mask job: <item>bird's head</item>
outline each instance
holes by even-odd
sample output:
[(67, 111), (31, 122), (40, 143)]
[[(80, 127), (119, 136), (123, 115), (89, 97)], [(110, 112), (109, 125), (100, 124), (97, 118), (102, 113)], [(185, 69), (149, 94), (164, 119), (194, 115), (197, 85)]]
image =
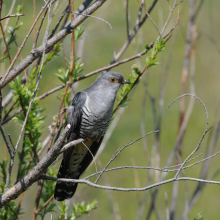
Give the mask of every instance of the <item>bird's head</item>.
[(102, 74), (98, 79), (98, 80), (102, 81), (102, 83), (104, 86), (118, 90), (120, 88), (125, 84), (132, 84), (129, 81), (124, 79), (123, 75), (117, 72), (106, 72)]

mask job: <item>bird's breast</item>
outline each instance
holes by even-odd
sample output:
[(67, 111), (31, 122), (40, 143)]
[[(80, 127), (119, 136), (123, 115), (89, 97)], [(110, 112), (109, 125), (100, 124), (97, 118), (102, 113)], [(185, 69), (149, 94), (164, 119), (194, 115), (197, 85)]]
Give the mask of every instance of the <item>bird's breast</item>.
[[(82, 117), (80, 129), (80, 136), (85, 137), (89, 137), (93, 139), (93, 138), (98, 136), (99, 137), (103, 136), (108, 127), (109, 124), (111, 119), (112, 114), (107, 112), (101, 112), (99, 113), (98, 111), (94, 113), (87, 103), (83, 106), (82, 111)], [(104, 108), (103, 111), (106, 111)]]

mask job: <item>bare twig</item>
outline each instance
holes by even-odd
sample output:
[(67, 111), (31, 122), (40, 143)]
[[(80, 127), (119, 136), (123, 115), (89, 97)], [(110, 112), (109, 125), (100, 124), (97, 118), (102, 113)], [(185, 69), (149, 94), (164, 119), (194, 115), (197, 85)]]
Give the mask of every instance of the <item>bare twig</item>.
[(123, 147), (122, 148), (117, 150), (117, 151), (112, 157), (108, 163), (106, 165), (99, 175), (95, 181), (95, 183), (97, 183), (101, 176), (105, 171), (109, 165), (122, 151), (127, 147), (133, 144), (143, 138), (149, 135), (149, 134), (158, 132), (160, 131), (152, 131), (146, 134), (142, 137), (138, 138), (138, 139), (127, 144)]
[(13, 15), (8, 15), (2, 18), (0, 18), (0, 22), (1, 21), (5, 19), (13, 17), (17, 17), (24, 16), (24, 14), (11, 14)]
[(143, 9), (146, 14), (154, 25), (157, 30), (159, 34), (160, 38), (162, 38), (162, 35), (158, 27), (155, 22), (152, 18), (148, 12), (142, 5), (139, 1), (140, 0), (137, 0), (137, 1), (142, 9)]
[(127, 30), (126, 28), (127, 32), (127, 38), (129, 38), (129, 9), (128, 11), (129, 5), (129, 0), (126, 0), (126, 26)]
[(74, 179), (56, 178), (52, 177), (43, 175), (45, 176), (41, 176), (40, 178), (54, 181), (70, 183), (81, 183), (86, 184), (93, 187), (106, 190), (112, 190), (125, 192), (138, 191), (145, 191), (150, 189), (156, 187), (172, 182), (177, 181), (184, 181), (188, 180), (189, 181), (193, 181), (211, 184), (215, 184), (220, 185), (220, 183), (219, 181), (207, 180), (195, 178), (187, 177), (183, 177), (175, 179), (173, 178), (153, 184), (150, 185), (145, 187), (135, 188), (127, 188), (117, 187), (105, 186), (96, 184), (84, 179)]
[(2, 82), (4, 82), (8, 75), (10, 70), (14, 67), (13, 66), (15, 63), (17, 59), (23, 48), (24, 47), (27, 40), (35, 26), (40, 16), (44, 10), (48, 5), (50, 1), (51, 0), (48, 0), (44, 7), (42, 7), (41, 11), (39, 13), (30, 29), (23, 42), (22, 43), (22, 44), (20, 48), (16, 54), (12, 62), (7, 71), (2, 80)]
[(14, 211), (9, 204), (6, 204), (13, 213), (15, 215), (16, 219), (21, 220), (19, 217)]
[[(148, 17), (146, 14), (142, 19), (143, 20), (139, 20), (141, 15), (142, 10), (139, 10), (137, 21), (133, 30), (130, 34), (129, 37), (123, 45), (117, 54), (115, 54), (114, 59), (109, 63), (111, 64), (115, 63), (123, 54), (129, 45), (136, 35), (138, 31), (144, 23)], [(148, 10), (148, 14), (150, 14), (154, 8), (156, 4), (158, 1), (159, 0), (154, 0), (152, 4)], [(142, 9), (141, 6), (140, 8)]]
[(42, 206), (41, 208), (35, 211), (36, 215), (40, 213), (52, 200), (53, 200), (54, 196), (53, 194)]
[(12, 61), (10, 55), (9, 49), (6, 41), (4, 32), (3, 27), (1, 21), (0, 22), (0, 26), (3, 38), (6, 49), (10, 64), (12, 63)]

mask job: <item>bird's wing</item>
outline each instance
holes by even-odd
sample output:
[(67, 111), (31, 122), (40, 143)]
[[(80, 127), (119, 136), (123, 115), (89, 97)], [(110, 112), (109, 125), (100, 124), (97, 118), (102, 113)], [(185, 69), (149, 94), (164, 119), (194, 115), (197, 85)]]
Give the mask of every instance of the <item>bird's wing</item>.
[[(67, 138), (67, 142), (73, 141), (77, 138), (79, 131), (80, 123), (81, 125), (82, 112), (81, 110), (86, 100), (86, 95), (84, 92), (81, 92), (77, 93), (72, 101), (72, 106), (71, 104), (70, 110), (67, 117), (67, 121), (66, 124), (70, 124), (71, 125), (69, 133)], [(65, 151), (63, 155), (63, 159), (58, 173), (58, 178), (71, 178), (70, 175), (69, 168), (69, 164), (72, 154), (74, 147), (72, 147)], [(59, 201), (65, 200), (67, 196), (69, 192), (68, 190), (67, 192), (67, 186), (70, 185), (72, 186), (72, 188), (77, 187), (72, 184), (71, 184), (57, 182), (54, 194), (54, 197)]]

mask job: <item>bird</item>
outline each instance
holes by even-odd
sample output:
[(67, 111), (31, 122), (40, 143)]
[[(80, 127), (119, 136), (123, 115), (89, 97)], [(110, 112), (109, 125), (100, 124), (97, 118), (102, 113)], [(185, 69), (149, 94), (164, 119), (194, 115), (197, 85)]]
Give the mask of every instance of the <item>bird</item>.
[[(92, 85), (83, 91), (77, 93), (74, 97), (68, 110), (66, 125), (69, 124), (71, 125), (69, 132), (67, 136), (66, 143), (76, 140), (80, 138), (84, 138), (88, 141), (83, 142), (64, 151), (63, 157), (57, 177), (58, 178), (79, 179), (79, 178), (87, 168), (96, 154), (100, 146), (106, 131), (110, 123), (113, 113), (113, 108), (118, 90), (125, 84), (132, 84), (127, 80), (125, 80), (122, 74), (117, 72), (103, 72)], [(77, 183), (71, 183), (57, 182), (55, 187), (54, 198), (59, 201), (62, 201), (66, 199), (70, 199), (74, 194), (77, 187)]]

